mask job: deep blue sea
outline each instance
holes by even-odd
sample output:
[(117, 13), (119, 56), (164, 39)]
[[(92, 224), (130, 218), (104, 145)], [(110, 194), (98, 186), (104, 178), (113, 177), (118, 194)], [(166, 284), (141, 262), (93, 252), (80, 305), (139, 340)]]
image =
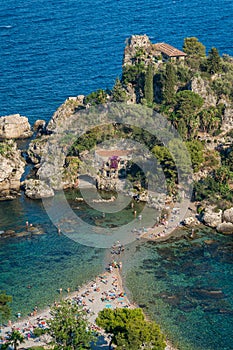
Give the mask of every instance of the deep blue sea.
[[(166, 42), (181, 49), (185, 37), (196, 36), (209, 49), (214, 46), (222, 53), (233, 55), (233, 0), (160, 0), (156, 1), (102, 0), (6, 0), (0, 2), (0, 116), (18, 113), (28, 117), (31, 123), (38, 119), (49, 120), (54, 112), (68, 96), (87, 94), (96, 89), (112, 87), (116, 77), (121, 75), (122, 58), (126, 38), (133, 34), (147, 34), (153, 42)], [(232, 237), (219, 235), (209, 230), (200, 230), (196, 240), (189, 241), (182, 239), (161, 244), (153, 244), (136, 242), (128, 247), (124, 259), (124, 270), (125, 282), (133, 298), (155, 319), (160, 323), (164, 331), (181, 350), (233, 350), (233, 314)], [(105, 250), (86, 247), (74, 242), (63, 236), (58, 236), (56, 230), (46, 214), (40, 201), (25, 200), (23, 196), (12, 202), (0, 202), (0, 230), (11, 229), (21, 232), (25, 229), (25, 221), (28, 220), (44, 231), (44, 235), (0, 241), (0, 286), (13, 296), (13, 313), (20, 311), (24, 315), (36, 305), (44, 307), (58, 297), (57, 289), (61, 287), (73, 289), (103, 270), (105, 258)], [(80, 205), (88, 220), (93, 214)]]
[(12, 113), (19, 113), (28, 117), (32, 122), (36, 119), (49, 119), (57, 107), (69, 96), (88, 93), (99, 88), (112, 88), (115, 78), (121, 74), (122, 56), (126, 38), (133, 34), (146, 34), (155, 42), (165, 41), (182, 49), (184, 37), (195, 36), (209, 49), (213, 46), (217, 47), (221, 53), (233, 54), (233, 44), (232, 40), (233, 24), (232, 18), (233, 4), (231, 0), (160, 0), (156, 1), (148, 0), (141, 1), (117, 0), (46, 0), (9, 0), (0, 2), (0, 115), (6, 115)]

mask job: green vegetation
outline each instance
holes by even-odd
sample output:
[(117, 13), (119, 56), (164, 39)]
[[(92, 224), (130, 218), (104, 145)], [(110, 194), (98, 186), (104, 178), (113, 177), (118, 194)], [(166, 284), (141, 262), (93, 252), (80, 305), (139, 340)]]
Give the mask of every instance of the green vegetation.
[(201, 43), (199, 41), (196, 37), (189, 37), (184, 39), (183, 50), (186, 53), (190, 56), (196, 58), (205, 57), (206, 53), (206, 49), (205, 46)]
[(144, 93), (147, 105), (149, 106), (147, 107), (152, 107), (154, 99), (153, 86), (153, 76), (154, 78), (153, 66), (151, 65), (150, 64), (147, 68), (145, 76)]
[(176, 97), (176, 101), (175, 105), (174, 110), (170, 118), (174, 125), (178, 130), (183, 138), (186, 139), (191, 137), (192, 138), (196, 136), (196, 132), (199, 125), (199, 118), (198, 113), (202, 106), (204, 101), (198, 94), (188, 90), (177, 92)]
[(188, 150), (190, 155), (193, 168), (194, 172), (196, 172), (201, 169), (200, 168), (204, 160), (204, 153), (203, 155), (204, 148), (203, 143), (198, 140), (194, 140), (192, 141), (188, 141), (186, 142), (186, 146)]
[(47, 330), (42, 328), (38, 328), (40, 327), (36, 328), (35, 328), (33, 332), (35, 337), (39, 337), (47, 332)]
[(163, 85), (162, 91), (163, 103), (170, 105), (174, 103), (175, 97), (175, 87), (177, 79), (176, 72), (176, 71), (173, 64), (172, 63), (168, 63), (167, 62), (165, 71), (162, 75), (162, 87)]
[(11, 141), (0, 141), (0, 155), (9, 157), (10, 156), (10, 152), (14, 149), (13, 148), (14, 143), (10, 140)]
[(8, 320), (11, 314), (11, 310), (9, 304), (10, 303), (12, 302), (12, 296), (6, 294), (5, 291), (0, 291), (0, 321), (4, 321)]
[[(13, 330), (8, 340), (4, 345), (5, 349), (8, 349), (8, 346), (12, 346), (14, 350), (17, 350), (19, 345), (24, 342), (24, 336), (17, 330)], [(3, 348), (2, 346), (1, 348)]]
[(229, 186), (229, 180), (233, 180), (233, 174), (228, 167), (224, 166), (220, 166), (220, 167), (213, 171), (211, 175), (208, 175), (205, 179), (201, 180), (195, 184), (194, 189), (194, 199), (198, 201), (207, 200), (212, 203), (216, 203), (220, 199), (229, 201), (233, 201), (233, 192)]
[(220, 72), (221, 70), (221, 58), (217, 49), (216, 48), (212, 48), (209, 53), (207, 61), (207, 71), (211, 74), (215, 74)]
[(96, 339), (89, 327), (89, 324), (87, 320), (87, 313), (83, 309), (76, 305), (74, 305), (69, 301), (62, 301), (59, 306), (53, 307), (51, 311), (52, 318), (48, 322), (49, 328), (48, 333), (52, 336), (54, 345), (56, 350), (79, 350), (90, 349), (90, 343)]
[(127, 94), (121, 83), (120, 79), (118, 77), (115, 82), (115, 84), (112, 91), (112, 101), (115, 102), (125, 102), (127, 98)]
[[(217, 184), (217, 173), (213, 176), (211, 172), (215, 172), (220, 167), (225, 166), (232, 172), (233, 154), (230, 149), (226, 155), (221, 157), (220, 163), (219, 151), (213, 149), (213, 144), (218, 144), (217, 136), (221, 137), (223, 123), (226, 118), (227, 108), (232, 106), (233, 100), (233, 58), (227, 55), (221, 56), (216, 48), (212, 48), (207, 55), (205, 46), (195, 37), (184, 38), (183, 49), (187, 55), (184, 60), (174, 60), (166, 62), (158, 61), (158, 57), (152, 57), (152, 51), (146, 52), (145, 48), (136, 47), (130, 63), (123, 66), (122, 79), (117, 78), (111, 92), (107, 95), (107, 91), (101, 90), (92, 93), (85, 98), (85, 104), (96, 105), (109, 101), (118, 102), (127, 102), (132, 91), (135, 101), (152, 108), (166, 117), (178, 131), (184, 141), (190, 154), (193, 171), (197, 172), (207, 169), (211, 175), (195, 184), (195, 197), (207, 199), (211, 197), (211, 193), (216, 192), (212, 197), (213, 201), (222, 196), (226, 199), (231, 197), (231, 176), (222, 184)], [(176, 139), (174, 145), (167, 148), (155, 137), (141, 128), (133, 127), (128, 125), (110, 124), (94, 128), (74, 141), (68, 155), (72, 157), (82, 157), (83, 152), (94, 148), (103, 141), (111, 139), (129, 138), (142, 143), (155, 155), (161, 166), (159, 171), (155, 176), (159, 177), (165, 174), (168, 192), (175, 195), (178, 182), (178, 168), (182, 168), (183, 176), (189, 175), (190, 162), (185, 158), (179, 143)], [(146, 189), (146, 175), (133, 165), (128, 176), (133, 184), (138, 183)], [(209, 142), (211, 149), (206, 147)], [(180, 162), (179, 167), (174, 164)], [(74, 172), (78, 169), (78, 162)], [(63, 137), (69, 139), (69, 135)], [(169, 150), (173, 149), (173, 155)], [(69, 172), (69, 168), (64, 170)]]
[(116, 345), (116, 349), (122, 350), (126, 349), (131, 350), (139, 349), (164, 350), (166, 345), (164, 337), (158, 325), (154, 322), (146, 321), (143, 313), (141, 309), (117, 309), (113, 310), (105, 309), (100, 311), (98, 316), (96, 320), (97, 325), (103, 328), (111, 337), (111, 341), (109, 346), (109, 350), (112, 344)]
[(84, 102), (87, 106), (87, 104), (94, 106), (95, 105), (103, 104), (107, 102), (107, 94), (105, 90), (100, 89), (95, 92), (91, 92), (90, 94), (86, 96)]

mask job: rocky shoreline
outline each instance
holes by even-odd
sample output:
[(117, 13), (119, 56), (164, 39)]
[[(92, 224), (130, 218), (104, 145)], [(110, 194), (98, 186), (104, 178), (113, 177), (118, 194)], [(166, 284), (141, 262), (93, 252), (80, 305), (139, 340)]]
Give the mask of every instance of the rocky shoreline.
[[(25, 196), (31, 199), (38, 199), (54, 197), (54, 190), (62, 190), (68, 188), (77, 188), (79, 183), (78, 176), (77, 158), (65, 157), (57, 162), (56, 156), (52, 159), (44, 161), (44, 154), (51, 152), (51, 147), (56, 155), (56, 147), (49, 133), (56, 133), (59, 123), (64, 122), (81, 102), (80, 97), (74, 99), (68, 99), (56, 112), (46, 129), (44, 121), (40, 120), (36, 122), (33, 128), (29, 124), (27, 118), (16, 115), (1, 117), (0, 129), (5, 130), (4, 133), (0, 131), (2, 139), (0, 146), (0, 200), (13, 200), (16, 196), (21, 195), (20, 190), (23, 189)], [(225, 234), (233, 234), (233, 207), (229, 208), (225, 210), (219, 209), (207, 202), (191, 202), (186, 205), (193, 208), (175, 225), (183, 224), (186, 227), (193, 227), (200, 223), (215, 229), (219, 232)], [(139, 199), (147, 202), (149, 206), (162, 211), (164, 203), (168, 200), (167, 196), (161, 194), (158, 198), (145, 194)], [(22, 151), (18, 148), (17, 143), (18, 138), (27, 138), (33, 135), (32, 129), (36, 130), (35, 138), (30, 141), (28, 149), (26, 152), (28, 158), (22, 157)], [(26, 167), (26, 160), (33, 163), (37, 178), (30, 178), (23, 181), (21, 179)], [(12, 233), (4, 232), (0, 237), (7, 237), (12, 235)], [(143, 236), (149, 238), (151, 234), (151, 232)], [(197, 213), (199, 207), (202, 207), (201, 212)], [(43, 181), (43, 173), (46, 174)], [(54, 180), (55, 173), (57, 179)], [(132, 197), (135, 194), (131, 193)]]

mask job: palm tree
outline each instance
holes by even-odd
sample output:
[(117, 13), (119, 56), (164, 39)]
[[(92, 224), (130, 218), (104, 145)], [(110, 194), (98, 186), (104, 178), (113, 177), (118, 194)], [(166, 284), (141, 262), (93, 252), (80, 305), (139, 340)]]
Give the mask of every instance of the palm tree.
[(17, 350), (19, 344), (23, 343), (24, 341), (24, 336), (17, 330), (13, 330), (9, 339), (7, 343), (9, 344), (7, 345), (13, 345), (14, 350)]

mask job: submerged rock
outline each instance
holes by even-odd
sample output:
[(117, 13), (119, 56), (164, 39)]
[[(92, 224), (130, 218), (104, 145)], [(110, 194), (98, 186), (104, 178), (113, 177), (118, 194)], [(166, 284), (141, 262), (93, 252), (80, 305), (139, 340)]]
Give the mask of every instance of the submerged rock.
[(0, 231), (0, 237), (5, 238), (15, 236), (16, 234), (14, 230), (7, 230), (5, 231)]
[(220, 224), (217, 227), (217, 231), (221, 233), (228, 234), (233, 234), (233, 223), (229, 222), (224, 222)]

